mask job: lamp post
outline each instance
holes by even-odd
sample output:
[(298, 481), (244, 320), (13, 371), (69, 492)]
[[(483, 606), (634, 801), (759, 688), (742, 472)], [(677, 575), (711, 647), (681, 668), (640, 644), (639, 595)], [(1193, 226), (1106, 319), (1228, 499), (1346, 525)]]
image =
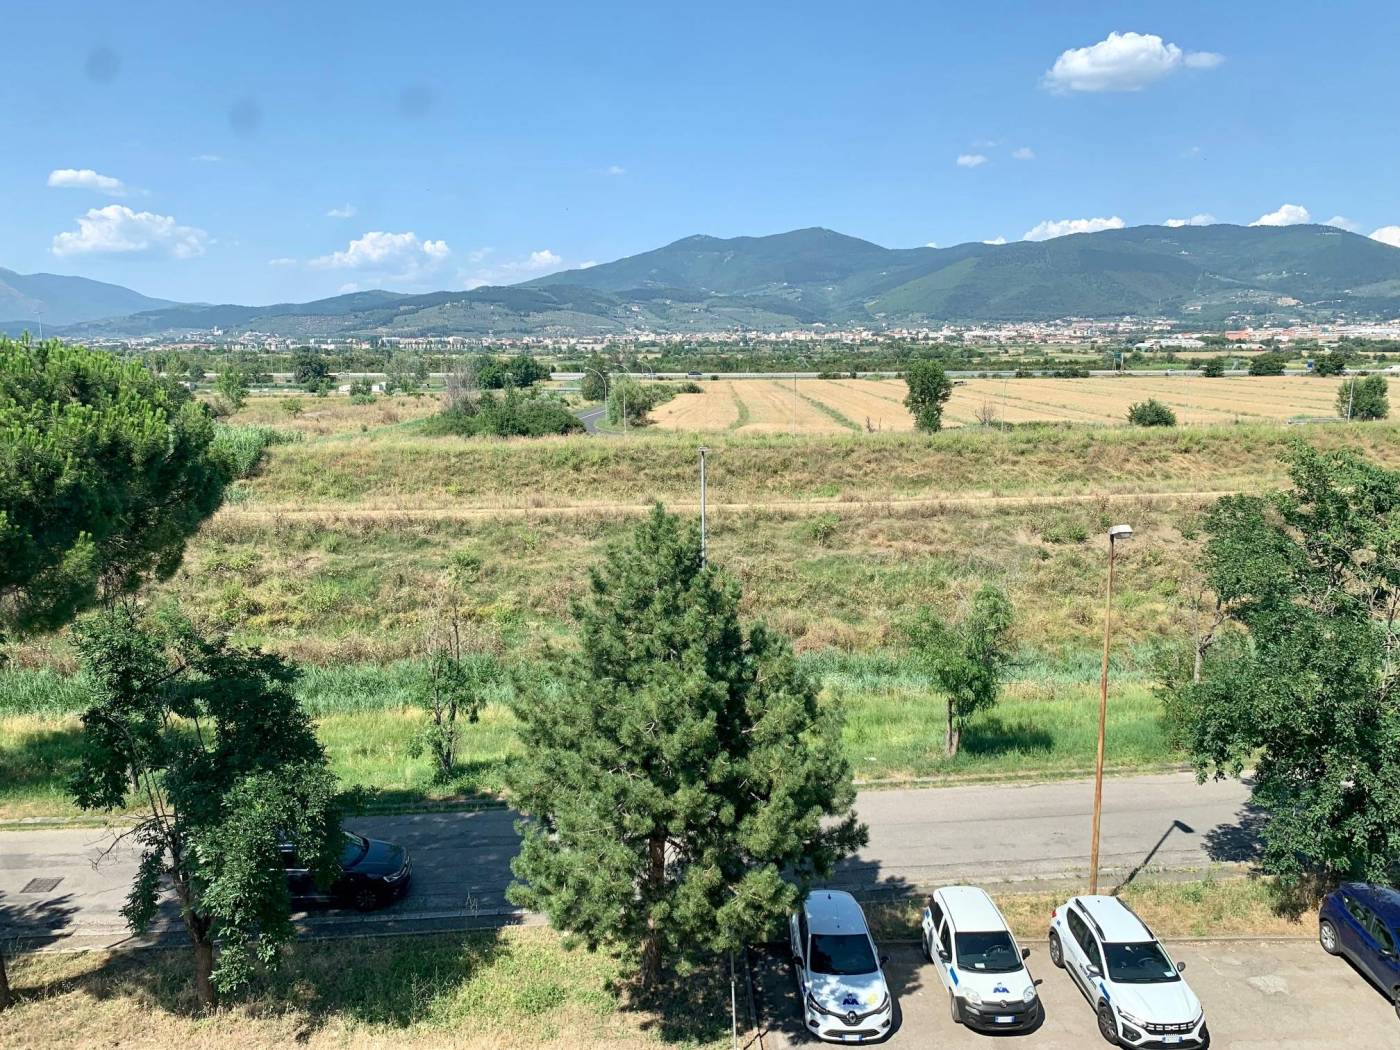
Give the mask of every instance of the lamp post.
[(700, 550), (702, 565), (707, 564), (707, 526), (706, 503), (706, 455), (709, 449), (703, 445), (698, 448), (699, 456), (700, 514)]
[(1097, 743), (1094, 803), (1093, 810), (1089, 894), (1096, 894), (1098, 890), (1102, 796), (1111, 630), (1111, 615), (1116, 549), (1116, 541), (1129, 539), (1134, 533), (1129, 525), (1114, 525), (1108, 530), (1109, 550), (1108, 578), (1106, 592), (1100, 706)]

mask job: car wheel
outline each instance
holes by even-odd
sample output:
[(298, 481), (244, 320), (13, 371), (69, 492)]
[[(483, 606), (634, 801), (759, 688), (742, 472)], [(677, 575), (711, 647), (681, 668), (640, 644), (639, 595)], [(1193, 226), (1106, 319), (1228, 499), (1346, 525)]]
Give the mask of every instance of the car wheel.
[(380, 902), (379, 896), (370, 885), (360, 885), (353, 891), (352, 902), (355, 908), (363, 913), (376, 909)]
[(1319, 942), (1324, 951), (1330, 955), (1337, 955), (1339, 951), (1339, 943), (1336, 929), (1330, 920), (1322, 919), (1319, 925)]
[(1400, 1017), (1400, 988), (1397, 988), (1394, 992), (1394, 1004), (1398, 1017)]
[(1065, 968), (1062, 945), (1059, 937), (1057, 933), (1053, 931), (1049, 934), (1049, 957), (1054, 966), (1061, 969)]
[(950, 992), (949, 1000), (950, 1004), (950, 1011), (952, 1019), (955, 1024), (961, 1024), (963, 1022), (956, 995)]
[(1117, 1025), (1111, 1007), (1107, 1002), (1102, 1002), (1099, 1007), (1097, 1016), (1100, 1033), (1109, 1044), (1115, 1046), (1121, 1045), (1118, 1035)]

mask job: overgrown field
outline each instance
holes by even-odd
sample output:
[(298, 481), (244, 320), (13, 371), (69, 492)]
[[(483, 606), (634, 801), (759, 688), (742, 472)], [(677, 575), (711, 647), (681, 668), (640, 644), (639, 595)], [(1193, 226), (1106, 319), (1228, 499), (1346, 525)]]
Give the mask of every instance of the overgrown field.
[[(1335, 417), (1338, 386), (1345, 380), (1310, 376), (1212, 378), (1162, 375), (1062, 379), (1040, 378), (973, 378), (958, 380), (943, 416), (947, 426), (972, 426), (988, 420), (1017, 424), (1032, 422), (1124, 424), (1130, 404), (1153, 397), (1171, 406), (1182, 424), (1225, 424), (1284, 420), (1295, 417)], [(652, 417), (662, 429), (685, 431), (733, 431), (741, 434), (782, 433), (814, 434), (913, 430), (913, 420), (903, 403), (907, 388), (901, 379), (716, 380), (702, 383), (702, 393), (681, 394), (653, 411)]]

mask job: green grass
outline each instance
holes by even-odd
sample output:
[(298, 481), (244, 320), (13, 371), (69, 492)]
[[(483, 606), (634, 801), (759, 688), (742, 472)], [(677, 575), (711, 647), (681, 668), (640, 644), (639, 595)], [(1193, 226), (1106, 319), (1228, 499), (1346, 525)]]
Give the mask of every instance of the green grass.
[(846, 416), (833, 406), (821, 400), (805, 394), (801, 394), (802, 399), (810, 404), (836, 423), (850, 431), (859, 433), (863, 430), (861, 426)]

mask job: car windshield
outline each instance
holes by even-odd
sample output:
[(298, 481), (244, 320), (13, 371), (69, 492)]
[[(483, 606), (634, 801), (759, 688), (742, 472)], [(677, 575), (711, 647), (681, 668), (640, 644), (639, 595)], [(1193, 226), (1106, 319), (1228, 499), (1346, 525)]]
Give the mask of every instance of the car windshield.
[(812, 972), (833, 975), (854, 975), (874, 973), (878, 968), (868, 937), (854, 934), (824, 935), (817, 934), (812, 936), (810, 968)]
[(1022, 964), (1021, 957), (1008, 933), (1004, 931), (957, 933), (955, 939), (958, 964), (964, 968), (981, 972), (998, 973), (1012, 972), (1020, 969)]
[(1108, 943), (1104, 944), (1108, 974), (1112, 981), (1120, 983), (1169, 983), (1181, 980), (1175, 968), (1158, 942), (1142, 942), (1138, 943)]
[(369, 845), (367, 840), (360, 836), (346, 832), (345, 840), (340, 859), (341, 867), (350, 867), (359, 862), (368, 851)]

